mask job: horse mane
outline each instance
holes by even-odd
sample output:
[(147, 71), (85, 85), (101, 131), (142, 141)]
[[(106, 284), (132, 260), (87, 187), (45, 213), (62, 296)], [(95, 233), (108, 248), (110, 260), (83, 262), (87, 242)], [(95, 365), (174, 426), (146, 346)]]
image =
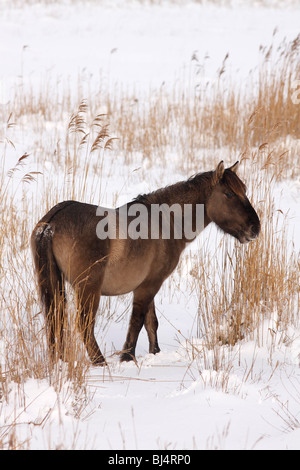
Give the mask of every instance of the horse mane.
[[(187, 180), (178, 182), (156, 190), (152, 192), (138, 195), (133, 201), (139, 203), (149, 206), (152, 204), (156, 204), (167, 203), (171, 204), (175, 201), (180, 203), (187, 204), (195, 200), (194, 195), (195, 193), (199, 194), (200, 189), (204, 192), (210, 192), (212, 188), (212, 178), (214, 173), (212, 170), (207, 172), (199, 173), (192, 176)], [(240, 197), (245, 197), (246, 187), (234, 171), (226, 169), (220, 182), (224, 184), (234, 193)]]
[(141, 194), (134, 198), (133, 202), (135, 202), (147, 205), (156, 204), (167, 203), (171, 204), (175, 198), (177, 202), (181, 202), (187, 204), (193, 200), (192, 195), (195, 191), (199, 192), (199, 187), (203, 188), (203, 192), (208, 186), (211, 179), (213, 172), (209, 171), (210, 172), (200, 173), (192, 176), (187, 180), (178, 182), (156, 190), (152, 192), (145, 194)]

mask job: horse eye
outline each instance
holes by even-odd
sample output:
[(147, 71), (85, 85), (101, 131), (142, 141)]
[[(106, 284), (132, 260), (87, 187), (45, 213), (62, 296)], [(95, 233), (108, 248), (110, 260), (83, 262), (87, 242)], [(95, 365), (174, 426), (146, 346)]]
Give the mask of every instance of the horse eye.
[(230, 199), (231, 198), (233, 197), (233, 193), (231, 192), (227, 192), (226, 191), (225, 196)]

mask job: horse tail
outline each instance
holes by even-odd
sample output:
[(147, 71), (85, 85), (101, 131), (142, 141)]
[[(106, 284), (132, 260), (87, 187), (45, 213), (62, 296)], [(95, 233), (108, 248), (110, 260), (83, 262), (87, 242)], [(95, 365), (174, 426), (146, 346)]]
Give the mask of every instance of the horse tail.
[(31, 245), (36, 272), (38, 284), (40, 299), (46, 311), (50, 309), (56, 295), (63, 290), (63, 286), (62, 275), (55, 259), (52, 248), (52, 240), (53, 232), (50, 224), (41, 222), (37, 224), (31, 236)]
[(52, 242), (54, 231), (53, 227), (50, 222), (57, 212), (62, 209), (61, 205), (57, 205), (44, 217), (38, 223), (34, 229), (31, 236), (31, 246), (36, 273), (39, 293), (45, 316), (48, 346), (51, 353), (55, 353), (59, 357), (63, 357), (63, 333), (65, 318), (65, 308), (66, 302), (64, 277), (56, 261), (52, 247)]

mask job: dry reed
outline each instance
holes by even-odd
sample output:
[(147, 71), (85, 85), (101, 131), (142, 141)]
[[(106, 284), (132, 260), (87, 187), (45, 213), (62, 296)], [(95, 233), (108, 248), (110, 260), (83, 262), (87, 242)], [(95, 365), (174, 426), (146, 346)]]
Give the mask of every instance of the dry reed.
[[(31, 230), (41, 215), (59, 200), (71, 198), (100, 203), (108, 183), (102, 179), (113, 178), (116, 161), (122, 161), (123, 175), (128, 175), (128, 181), (134, 181), (134, 169), (141, 167), (139, 179), (158, 167), (162, 173), (171, 167), (180, 174), (186, 175), (213, 167), (220, 158), (232, 161), (240, 157), (254, 206), (258, 208), (262, 221), (262, 233), (258, 240), (244, 248), (223, 238), (217, 248), (219, 256), (209, 261), (204, 244), (194, 265), (187, 288), (197, 293), (199, 299), (198, 318), (198, 333), (204, 340), (205, 347), (213, 351), (213, 364), (206, 364), (215, 370), (228, 369), (229, 363), (222, 344), (232, 347), (238, 342), (256, 338), (261, 345), (264, 341), (262, 324), (276, 311), (277, 325), (284, 339), (289, 324), (297, 324), (299, 307), (299, 255), (289, 249), (282, 214), (275, 208), (272, 192), (277, 180), (299, 176), (300, 107), (291, 101), (292, 82), (299, 76), (299, 37), (290, 43), (282, 43), (277, 50), (261, 48), (262, 60), (258, 83), (254, 86), (251, 76), (247, 90), (232, 86), (225, 92), (221, 82), (226, 74), (226, 57), (220, 69), (218, 80), (201, 93), (198, 86), (182, 93), (175, 85), (173, 91), (156, 90), (138, 99), (130, 93), (116, 90), (114, 95), (102, 92), (97, 96), (83, 97), (78, 86), (77, 110), (71, 114), (75, 107), (68, 88), (61, 86), (58, 90), (62, 99), (56, 101), (50, 82), (37, 94), (32, 90), (18, 87), (8, 109), (1, 141), (1, 151), (0, 278), (1, 291), (0, 306), (0, 402), (8, 401), (11, 382), (22, 384), (28, 377), (45, 378), (59, 391), (68, 380), (77, 391), (83, 388), (89, 363), (78, 337), (76, 323), (71, 321), (65, 328), (71, 339), (67, 366), (50, 367), (46, 347), (44, 323), (37, 297), (28, 241)], [(22, 129), (31, 130), (37, 141), (29, 153), (18, 154), (18, 147), (14, 142), (16, 124)], [(27, 443), (19, 443), (13, 426), (0, 431), (0, 447), (11, 448), (26, 447)], [(44, 131), (48, 122), (58, 123), (51, 135)], [(102, 317), (111, 322), (113, 306), (108, 299), (106, 305), (112, 309)], [(167, 288), (175, 290), (178, 280), (175, 273)], [(15, 157), (15, 164), (7, 168), (7, 155)], [(111, 199), (117, 200), (121, 188), (117, 188)], [(191, 66), (193, 71), (197, 66), (197, 59), (194, 55)], [(74, 306), (70, 301), (70, 318)], [(195, 349), (195, 355), (206, 353)], [(66, 127), (66, 114), (71, 116)]]

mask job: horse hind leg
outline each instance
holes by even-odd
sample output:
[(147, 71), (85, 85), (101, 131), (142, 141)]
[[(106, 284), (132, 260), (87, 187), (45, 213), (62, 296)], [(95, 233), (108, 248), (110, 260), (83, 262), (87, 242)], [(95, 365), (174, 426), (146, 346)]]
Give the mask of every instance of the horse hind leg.
[(82, 289), (76, 288), (77, 306), (77, 325), (80, 332), (89, 357), (93, 365), (103, 365), (106, 363), (104, 358), (97, 343), (94, 332), (97, 309), (98, 309), (100, 298), (100, 288), (94, 289), (86, 287)]
[(157, 332), (158, 326), (158, 322), (155, 310), (154, 299), (150, 304), (144, 320), (144, 325), (148, 335), (149, 343), (149, 353), (156, 354), (161, 351), (160, 350), (158, 343)]

